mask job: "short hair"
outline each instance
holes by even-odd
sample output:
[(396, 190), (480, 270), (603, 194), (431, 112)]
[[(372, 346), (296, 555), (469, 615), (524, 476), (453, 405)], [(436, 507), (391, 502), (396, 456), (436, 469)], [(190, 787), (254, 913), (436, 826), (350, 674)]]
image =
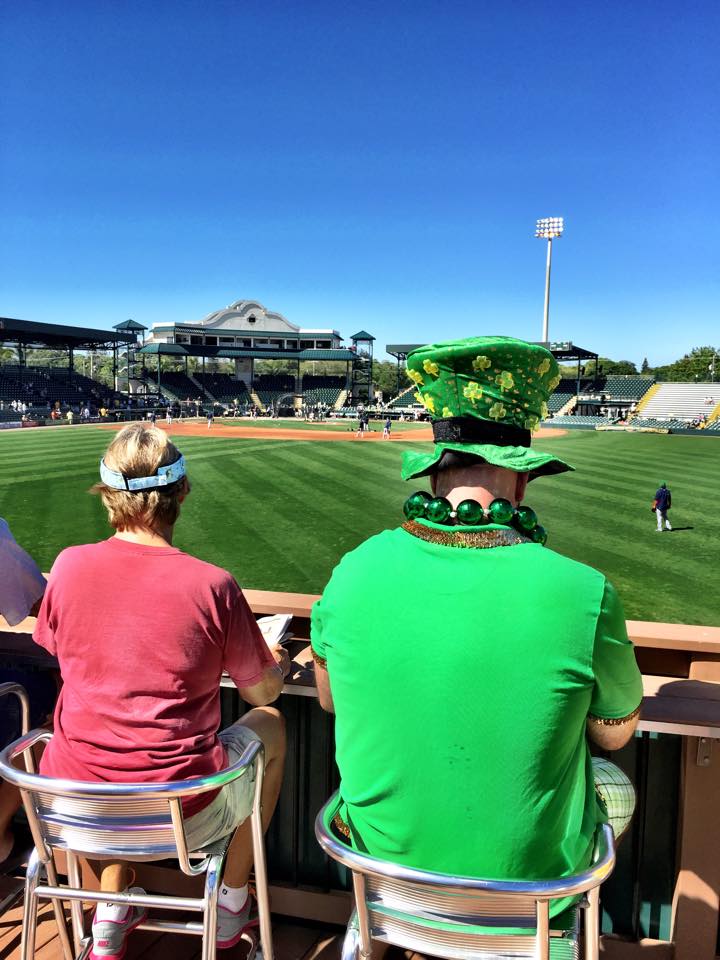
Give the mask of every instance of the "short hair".
[[(136, 491), (118, 490), (102, 482), (91, 487), (91, 492), (99, 494), (108, 514), (109, 523), (116, 531), (141, 527), (152, 527), (162, 524), (174, 525), (179, 515), (181, 499), (191, 490), (186, 476), (167, 487)], [(174, 463), (181, 455), (166, 433), (158, 428), (138, 423), (123, 428), (110, 443), (104, 455), (104, 462), (109, 469), (120, 473), (128, 479), (152, 476), (157, 473), (158, 468)]]
[(473, 454), (452, 450), (445, 450), (440, 460), (434, 467), (432, 471), (433, 474), (438, 474), (457, 469), (465, 469), (478, 466), (487, 465), (487, 461), (483, 458)]

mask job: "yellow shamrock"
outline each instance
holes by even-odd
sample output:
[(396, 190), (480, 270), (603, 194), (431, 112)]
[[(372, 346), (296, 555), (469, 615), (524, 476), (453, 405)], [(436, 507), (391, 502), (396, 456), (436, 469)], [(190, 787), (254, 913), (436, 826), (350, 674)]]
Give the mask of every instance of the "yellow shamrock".
[(444, 405), (442, 412), (442, 416), (443, 418), (452, 417), (453, 413), (449, 407), (445, 406)]
[(486, 356), (482, 355), (478, 355), (472, 362), (473, 369), (477, 371), (482, 371), (486, 369), (491, 366), (491, 360)]
[(476, 381), (470, 381), (463, 389), (463, 395), (474, 403), (476, 400), (481, 398), (483, 394), (483, 389)]
[(560, 375), (558, 375), (551, 379), (548, 384), (548, 388), (552, 391), (556, 389), (559, 384), (561, 379)]
[(491, 407), (488, 412), (490, 417), (494, 419), (499, 420), (503, 418), (506, 414), (506, 410), (502, 403), (496, 401)]
[(436, 377), (439, 375), (439, 365), (429, 359), (425, 359), (423, 362), (423, 367), (426, 373)]
[(419, 403), (424, 404), (424, 399), (420, 392), (416, 392), (414, 395), (414, 399)]
[(532, 415), (525, 419), (524, 424), (525, 429), (529, 430), (534, 432), (538, 427), (539, 419), (536, 415)]
[(551, 363), (550, 359), (546, 357), (540, 364), (537, 368), (537, 374), (543, 375), (549, 371), (551, 367)]
[(541, 410), (540, 415), (543, 420), (547, 418), (548, 412), (548, 407), (547, 403), (543, 401), (541, 405)]
[(423, 398), (423, 402), (427, 410), (432, 413), (435, 413), (435, 406), (434, 399), (429, 394)]
[(417, 385), (421, 385), (424, 383), (422, 375), (418, 371), (408, 368), (407, 373), (408, 377)]
[(508, 371), (502, 371), (495, 379), (495, 381), (503, 391), (512, 389), (514, 386), (514, 379), (512, 373)]

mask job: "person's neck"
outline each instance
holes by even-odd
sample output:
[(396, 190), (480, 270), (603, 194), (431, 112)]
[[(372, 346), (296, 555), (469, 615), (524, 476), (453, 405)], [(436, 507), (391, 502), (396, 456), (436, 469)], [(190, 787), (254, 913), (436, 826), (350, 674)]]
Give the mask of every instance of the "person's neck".
[(116, 531), (115, 537), (125, 541), (145, 546), (165, 547), (172, 546), (173, 535), (174, 529), (172, 525), (160, 525), (152, 528), (148, 527), (142, 527), (128, 528)]

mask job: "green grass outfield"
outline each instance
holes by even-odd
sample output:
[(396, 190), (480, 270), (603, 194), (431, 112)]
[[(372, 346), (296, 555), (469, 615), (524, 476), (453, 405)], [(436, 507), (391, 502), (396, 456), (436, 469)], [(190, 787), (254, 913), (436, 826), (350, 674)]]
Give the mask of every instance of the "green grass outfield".
[[(681, 436), (609, 434), (576, 431), (560, 437), (536, 441), (537, 448), (553, 450), (576, 466), (578, 472), (532, 482), (527, 499), (549, 531), (549, 547), (599, 568), (618, 585), (629, 618), (720, 625), (720, 597), (716, 586), (720, 561), (720, 510), (717, 505), (720, 440)], [(176, 546), (229, 569), (247, 587), (320, 593), (339, 557), (369, 536), (401, 522), (403, 499), (420, 484), (404, 484), (399, 477), (400, 456), (409, 443), (324, 443), (223, 438), (209, 435), (182, 438), (179, 445), (188, 458), (193, 491), (185, 504), (176, 534)], [(111, 435), (93, 427), (79, 427), (0, 432), (0, 511), (19, 540), (47, 570), (62, 547), (103, 538), (109, 533), (100, 502), (86, 492), (97, 478), (97, 463)], [(665, 479), (673, 490), (672, 534), (657, 534), (650, 506), (655, 489)], [(368, 590), (392, 590), (392, 581), (384, 581), (377, 570), (367, 570)]]

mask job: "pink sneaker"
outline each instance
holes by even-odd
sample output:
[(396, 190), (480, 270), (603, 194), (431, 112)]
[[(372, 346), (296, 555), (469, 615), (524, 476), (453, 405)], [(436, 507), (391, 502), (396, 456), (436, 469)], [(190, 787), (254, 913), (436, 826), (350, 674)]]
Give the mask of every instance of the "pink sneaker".
[(219, 949), (226, 949), (235, 946), (246, 932), (258, 926), (259, 920), (256, 901), (252, 894), (249, 894), (245, 905), (236, 913), (221, 905), (218, 906), (218, 913), (217, 936), (216, 942)]
[[(93, 946), (89, 960), (121, 960), (126, 954), (128, 934), (140, 924), (147, 916), (146, 908), (130, 904), (118, 904), (106, 902), (97, 904), (92, 924)], [(145, 894), (144, 890), (139, 887), (133, 887), (127, 892)]]

